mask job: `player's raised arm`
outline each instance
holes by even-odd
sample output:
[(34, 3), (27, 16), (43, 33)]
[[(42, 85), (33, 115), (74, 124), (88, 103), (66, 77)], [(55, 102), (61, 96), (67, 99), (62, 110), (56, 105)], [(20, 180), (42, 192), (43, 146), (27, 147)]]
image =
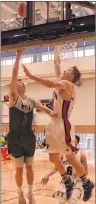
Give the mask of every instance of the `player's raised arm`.
[(56, 76), (58, 79), (61, 73), (60, 64), (61, 64), (60, 53), (60, 46), (57, 45), (55, 48), (54, 57), (54, 67)]
[(19, 66), (20, 59), (23, 51), (24, 50), (20, 49), (18, 50), (17, 50), (15, 63), (14, 64), (12, 74), (12, 78), (11, 82), (10, 89), (11, 92), (15, 92), (16, 90), (16, 85), (18, 76)]
[(20, 60), (23, 50), (19, 49), (20, 50), (17, 50), (15, 63), (14, 64), (12, 73), (12, 77), (10, 87), (9, 95), (10, 103), (12, 103), (10, 102), (14, 103), (13, 100), (14, 102), (17, 98), (17, 94), (16, 87), (18, 75), (19, 68), (19, 64)]
[(66, 81), (68, 80), (57, 81), (57, 82), (44, 79), (42, 79), (33, 75), (30, 73), (25, 65), (22, 65), (22, 66), (24, 69), (24, 71), (27, 77), (28, 77), (32, 80), (37, 81), (35, 82), (39, 83), (44, 86), (50, 88), (65, 89), (69, 88), (68, 89), (71, 87), (70, 86), (70, 82)]

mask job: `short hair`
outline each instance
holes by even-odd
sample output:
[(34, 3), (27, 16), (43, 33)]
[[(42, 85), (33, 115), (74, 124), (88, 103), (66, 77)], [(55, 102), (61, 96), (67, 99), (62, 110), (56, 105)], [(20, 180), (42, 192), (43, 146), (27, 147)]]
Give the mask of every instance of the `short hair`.
[(72, 82), (75, 83), (79, 81), (81, 77), (81, 73), (77, 67), (75, 66), (73, 66), (73, 70), (74, 78)]
[(80, 142), (80, 137), (77, 135), (75, 135), (75, 137), (78, 143)]

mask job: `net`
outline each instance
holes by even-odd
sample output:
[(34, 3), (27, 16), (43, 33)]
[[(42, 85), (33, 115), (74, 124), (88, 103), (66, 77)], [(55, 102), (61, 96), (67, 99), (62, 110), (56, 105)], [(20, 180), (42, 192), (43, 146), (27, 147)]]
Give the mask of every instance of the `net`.
[(57, 46), (56, 51), (56, 55), (59, 55), (61, 59), (69, 59), (74, 57), (74, 52), (76, 48), (77, 43), (75, 42), (73, 43), (66, 44), (65, 42), (65, 44), (61, 44)]

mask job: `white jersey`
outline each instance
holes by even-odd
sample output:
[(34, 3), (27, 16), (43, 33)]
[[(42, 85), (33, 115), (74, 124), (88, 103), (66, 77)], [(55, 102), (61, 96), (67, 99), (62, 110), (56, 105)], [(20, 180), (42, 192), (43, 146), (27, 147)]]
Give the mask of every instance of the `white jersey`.
[(21, 111), (25, 113), (27, 113), (33, 111), (33, 110), (35, 106), (35, 104), (34, 99), (30, 98), (31, 97), (26, 97), (26, 99), (23, 99), (19, 96), (14, 106), (15, 107)]
[(74, 139), (74, 129), (69, 120), (71, 114), (73, 109), (74, 103), (75, 105), (76, 96), (75, 92), (75, 88), (73, 86), (73, 91), (72, 96), (70, 101), (64, 100), (61, 97), (59, 93), (59, 90), (54, 90), (53, 95), (53, 104), (52, 109), (58, 114), (58, 118), (52, 118), (51, 121), (46, 128), (46, 142), (48, 145), (48, 151), (51, 153), (61, 153), (67, 155), (71, 154), (72, 152), (76, 152), (77, 150), (73, 143)]
[(72, 94), (71, 101), (63, 100), (60, 95), (58, 89), (54, 90), (53, 95), (53, 110), (58, 113), (58, 116), (60, 120), (64, 120), (65, 121), (67, 117), (69, 119), (71, 115), (73, 109), (74, 103), (75, 105), (76, 97), (75, 88), (73, 88), (73, 92)]

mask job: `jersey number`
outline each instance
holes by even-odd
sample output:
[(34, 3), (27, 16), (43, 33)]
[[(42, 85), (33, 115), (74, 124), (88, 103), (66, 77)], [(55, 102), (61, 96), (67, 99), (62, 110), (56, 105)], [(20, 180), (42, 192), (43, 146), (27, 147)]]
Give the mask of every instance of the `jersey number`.
[(72, 174), (72, 168), (73, 167), (69, 166), (67, 168), (67, 174), (71, 176)]

